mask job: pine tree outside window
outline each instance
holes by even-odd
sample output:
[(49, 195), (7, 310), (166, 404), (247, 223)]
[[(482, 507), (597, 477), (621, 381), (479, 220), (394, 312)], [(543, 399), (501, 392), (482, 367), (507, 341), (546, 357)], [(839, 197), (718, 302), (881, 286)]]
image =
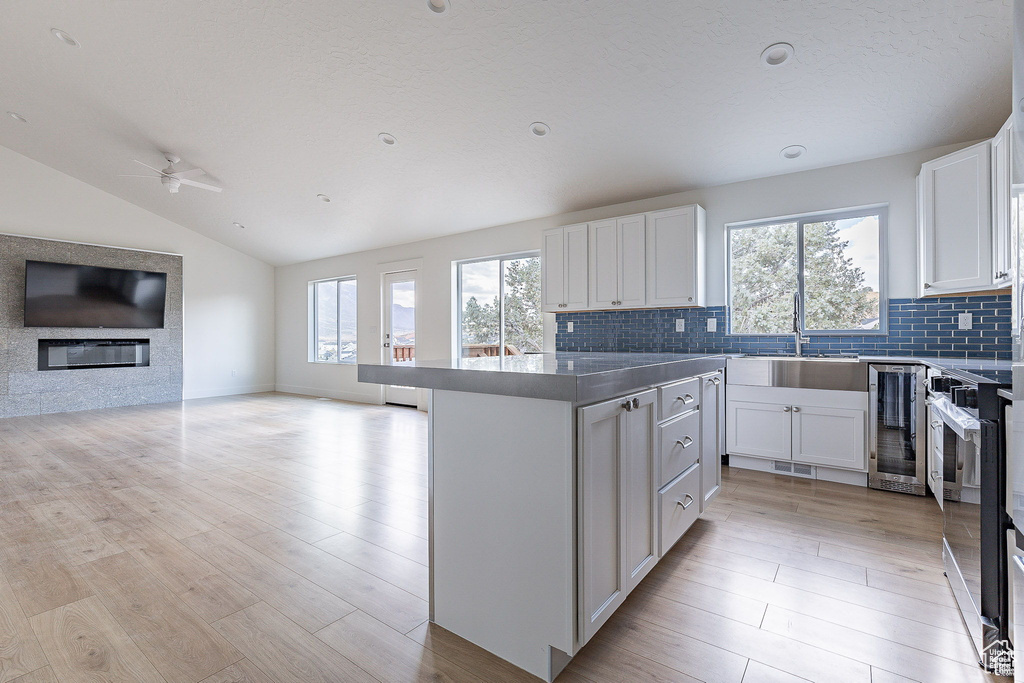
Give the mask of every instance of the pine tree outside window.
[(885, 248), (887, 206), (873, 206), (865, 208), (817, 213), (779, 219), (727, 225), (730, 320), (730, 333), (735, 334), (762, 335), (785, 335), (793, 332), (793, 295), (798, 292), (803, 302), (803, 330), (809, 334), (851, 335), (882, 334), (886, 333)]
[(539, 255), (535, 252), (459, 262), (457, 268), (458, 354), (463, 357), (513, 355), (543, 352), (543, 322), (541, 312), (541, 269)]

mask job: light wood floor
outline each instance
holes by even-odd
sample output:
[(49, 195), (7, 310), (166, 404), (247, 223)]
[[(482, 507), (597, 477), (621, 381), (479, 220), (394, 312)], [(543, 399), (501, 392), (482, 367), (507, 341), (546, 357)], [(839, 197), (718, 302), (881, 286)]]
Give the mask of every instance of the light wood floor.
[[(419, 412), (271, 394), (37, 417), (0, 420), (0, 682), (91, 681), (241, 682), (294, 681), (537, 681), (453, 635), (427, 624), (426, 422)], [(940, 516), (933, 500), (738, 470), (727, 471), (724, 494), (558, 679), (566, 683), (621, 681), (974, 681), (988, 680), (978, 668), (940, 567)]]

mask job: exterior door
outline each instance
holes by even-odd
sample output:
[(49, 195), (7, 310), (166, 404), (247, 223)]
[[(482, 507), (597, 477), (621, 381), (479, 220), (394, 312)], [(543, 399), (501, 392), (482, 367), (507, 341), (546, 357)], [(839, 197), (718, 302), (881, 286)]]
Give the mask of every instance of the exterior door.
[[(383, 318), (383, 362), (398, 366), (414, 364), (416, 344), (416, 271), (397, 272), (384, 275)], [(399, 405), (418, 406), (418, 393), (416, 388), (403, 386), (386, 386), (385, 391), (385, 402)]]

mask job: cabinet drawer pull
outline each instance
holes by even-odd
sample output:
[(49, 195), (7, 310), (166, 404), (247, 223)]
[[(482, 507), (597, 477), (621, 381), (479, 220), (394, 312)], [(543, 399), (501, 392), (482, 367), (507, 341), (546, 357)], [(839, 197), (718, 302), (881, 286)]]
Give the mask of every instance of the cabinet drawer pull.
[(681, 506), (684, 510), (688, 508), (695, 501), (691, 494), (685, 494), (684, 500), (681, 501), (677, 501), (677, 505)]
[(687, 393), (685, 396), (677, 396), (676, 399), (677, 401), (681, 401), (685, 404), (691, 403), (695, 400), (692, 394)]
[(717, 386), (721, 384), (721, 379), (719, 378), (714, 378), (711, 380), (713, 384)]
[(685, 436), (684, 439), (676, 441), (676, 444), (682, 446), (684, 449), (689, 447), (693, 443), (693, 439), (689, 436)]

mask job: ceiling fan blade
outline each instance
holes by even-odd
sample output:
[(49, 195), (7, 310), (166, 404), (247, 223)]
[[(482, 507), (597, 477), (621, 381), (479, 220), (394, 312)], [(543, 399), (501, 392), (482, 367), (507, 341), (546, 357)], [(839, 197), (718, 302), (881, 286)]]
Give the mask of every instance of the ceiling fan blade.
[(142, 175), (128, 174), (119, 174), (118, 178), (119, 177), (125, 177), (148, 178), (159, 179), (163, 176)]
[(191, 186), (216, 192), (221, 192), (222, 188), (208, 184), (202, 183), (187, 179), (180, 179), (181, 184)]
[(192, 178), (198, 176), (205, 175), (205, 171), (200, 168), (194, 168), (188, 170), (180, 171), (176, 171), (170, 174), (171, 175), (180, 179)]
[(135, 162), (148, 168), (156, 172), (162, 176), (164, 175), (164, 172), (160, 169), (151, 166), (147, 164), (136, 159)]

